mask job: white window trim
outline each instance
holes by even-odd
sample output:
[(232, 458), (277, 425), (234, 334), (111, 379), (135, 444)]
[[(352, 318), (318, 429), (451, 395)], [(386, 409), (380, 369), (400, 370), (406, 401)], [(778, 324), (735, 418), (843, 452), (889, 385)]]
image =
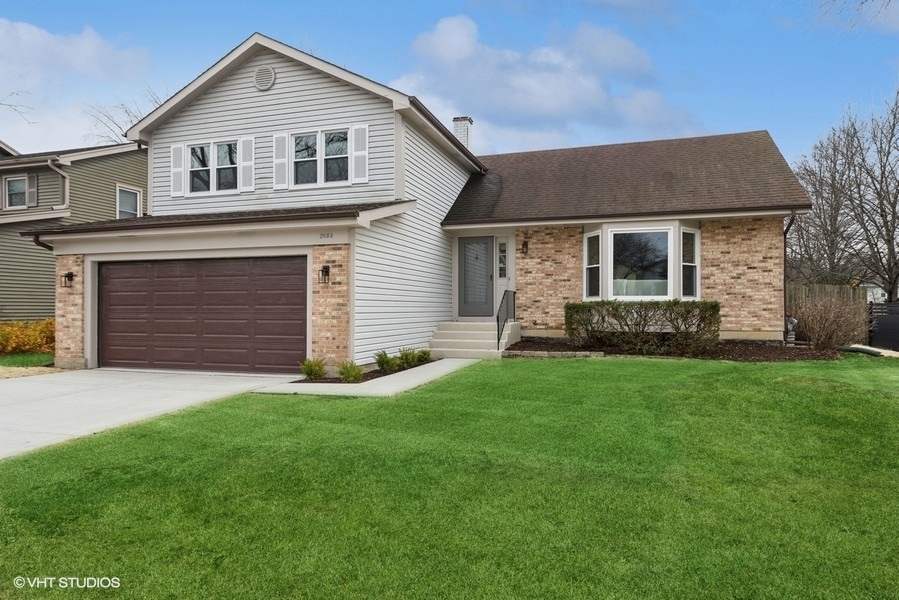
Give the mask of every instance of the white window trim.
[[(189, 197), (240, 195), (242, 188), (242, 172), (241, 165), (242, 157), (241, 138), (229, 138), (208, 142), (188, 143), (184, 145), (184, 166), (183, 170), (184, 184), (184, 196)], [(191, 191), (191, 172), (202, 169), (191, 169), (191, 148), (205, 146), (209, 152), (209, 179), (210, 191)], [(235, 166), (219, 167), (217, 163), (216, 146), (223, 144), (235, 144), (237, 153)], [(232, 189), (219, 190), (215, 189), (217, 178), (216, 172), (218, 168), (236, 168), (236, 187)]]
[[(332, 127), (315, 130), (299, 130), (289, 133), (288, 138), (289, 189), (296, 190), (319, 188), (344, 187), (349, 187), (353, 185), (353, 125)], [(294, 157), (295, 147), (294, 137), (316, 135), (316, 183), (296, 184), (294, 180), (294, 166), (296, 161)], [(347, 131), (347, 155), (325, 157), (325, 134)], [(347, 179), (342, 181), (325, 182), (325, 158), (343, 158), (347, 159)]]
[(137, 197), (137, 212), (136, 217), (139, 217), (143, 215), (142, 204), (142, 190), (137, 188), (116, 184), (116, 219), (127, 218), (132, 218), (130, 217), (124, 217), (120, 216), (121, 210), (120, 203), (120, 192), (124, 191), (136, 193)]
[[(625, 225), (606, 223), (602, 225), (594, 224), (584, 228), (582, 244), (582, 284), (584, 301), (611, 300), (632, 301), (682, 299), (692, 301), (701, 300), (702, 294), (701, 281), (702, 271), (701, 256), (702, 232), (699, 227), (684, 225), (676, 221), (668, 221), (645, 227), (643, 223), (629, 223)], [(667, 232), (669, 250), (668, 261), (668, 296), (613, 296), (614, 284), (613, 279), (614, 271), (612, 267), (613, 263), (614, 233), (639, 233), (642, 232)], [(697, 274), (696, 296), (683, 296), (682, 232), (690, 233), (695, 236), (695, 254)], [(587, 273), (588, 263), (588, 237), (600, 236), (600, 296), (587, 296), (588, 282)]]
[[(2, 194), (2, 204), (0, 204), (0, 208), (6, 211), (13, 211), (26, 210), (29, 208), (28, 203), (28, 174), (15, 174), (2, 177), (2, 190), (0, 190)], [(8, 201), (7, 182), (11, 180), (16, 180), (21, 179), (25, 181), (25, 204), (18, 206), (10, 206)]]
[[(351, 124), (317, 129), (296, 129), (288, 133), (275, 135), (275, 170), (286, 161), (287, 180), (286, 185), (276, 179), (274, 189), (306, 190), (322, 188), (349, 187), (369, 182), (369, 164), (370, 152), (369, 125), (360, 123)], [(316, 135), (316, 183), (294, 183), (294, 138), (303, 135)], [(325, 134), (338, 131), (347, 131), (347, 154), (338, 156), (325, 156)], [(347, 178), (343, 181), (325, 181), (325, 160), (331, 158), (345, 158), (347, 162)], [(280, 139), (286, 139), (287, 157), (279, 157), (277, 150)], [(359, 143), (359, 139), (364, 140), (364, 144)]]
[[(602, 243), (603, 237), (601, 228), (584, 232), (582, 253), (583, 257), (582, 273), (583, 281), (583, 288), (582, 292), (584, 300), (589, 301), (600, 300), (604, 297), (603, 290), (603, 279), (604, 267), (603, 263), (604, 253), (602, 249)], [(595, 296), (588, 295), (588, 284), (587, 269), (590, 267), (598, 267), (600, 271), (599, 278), (599, 295)], [(598, 237), (599, 250), (600, 254), (598, 263), (594, 265), (588, 263), (588, 237)]]
[(686, 232), (694, 235), (694, 250), (695, 254), (694, 258), (695, 262), (690, 264), (694, 264), (696, 268), (696, 293), (692, 296), (684, 296), (682, 292), (683, 288), (683, 274), (682, 247), (678, 248), (679, 265), (681, 282), (679, 287), (680, 293), (678, 297), (690, 300), (699, 300), (701, 296), (701, 231), (692, 227), (680, 226), (679, 247), (682, 243), (682, 233)]

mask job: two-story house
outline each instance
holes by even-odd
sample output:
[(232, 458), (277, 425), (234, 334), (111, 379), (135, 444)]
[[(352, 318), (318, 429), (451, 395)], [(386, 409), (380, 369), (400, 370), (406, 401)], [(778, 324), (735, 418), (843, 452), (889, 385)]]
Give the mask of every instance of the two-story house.
[[(484, 323), (495, 333), (495, 315), (506, 291), (517, 291), (518, 328), (530, 334), (559, 335), (565, 302), (587, 298), (699, 298), (722, 301), (722, 336), (780, 340), (783, 327), (783, 217), (809, 209), (810, 202), (766, 132), (476, 158), (466, 145), (471, 119), (458, 117), (452, 134), (419, 100), (256, 33), (133, 127), (127, 136), (148, 149), (150, 176), (146, 218), (34, 229), (27, 234), (54, 250), (60, 282), (57, 297), (57, 365), (72, 367), (106, 366), (292, 372), (304, 357), (371, 363), (375, 351), (427, 346), (442, 322)], [(441, 355), (464, 351), (467, 340), (437, 346)]]
[(20, 235), (24, 229), (139, 216), (142, 212), (142, 202), (146, 194), (147, 174), (146, 152), (139, 150), (136, 143), (30, 154), (21, 154), (0, 141), (0, 260), (4, 266), (0, 270), (0, 321), (41, 319), (55, 316), (54, 294), (56, 288), (55, 259), (50, 253)]

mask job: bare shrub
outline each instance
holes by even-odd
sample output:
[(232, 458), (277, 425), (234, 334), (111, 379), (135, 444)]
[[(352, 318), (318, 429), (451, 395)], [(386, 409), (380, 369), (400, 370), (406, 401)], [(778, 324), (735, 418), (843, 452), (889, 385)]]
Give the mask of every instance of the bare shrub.
[(814, 348), (821, 350), (858, 343), (865, 342), (870, 326), (867, 305), (857, 302), (849, 302), (836, 298), (821, 297), (804, 299), (799, 302), (795, 316), (798, 320), (797, 329), (797, 338), (809, 341)]

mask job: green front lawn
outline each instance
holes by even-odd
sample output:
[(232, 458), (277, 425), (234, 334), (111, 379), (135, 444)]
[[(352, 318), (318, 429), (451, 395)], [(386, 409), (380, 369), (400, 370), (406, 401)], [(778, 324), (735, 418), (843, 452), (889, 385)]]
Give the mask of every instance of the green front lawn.
[(51, 353), (20, 353), (16, 354), (0, 355), (0, 367), (24, 367), (47, 366), (52, 366), (54, 361), (54, 355)]
[[(14, 577), (118, 577), (121, 597), (374, 598), (887, 598), (899, 596), (899, 360), (849, 356), (837, 362), (747, 364), (666, 359), (516, 360), (485, 362), (394, 400), (247, 395), (0, 463), (0, 597), (15, 596)], [(42, 589), (23, 592), (25, 597), (71, 597), (72, 590)]]

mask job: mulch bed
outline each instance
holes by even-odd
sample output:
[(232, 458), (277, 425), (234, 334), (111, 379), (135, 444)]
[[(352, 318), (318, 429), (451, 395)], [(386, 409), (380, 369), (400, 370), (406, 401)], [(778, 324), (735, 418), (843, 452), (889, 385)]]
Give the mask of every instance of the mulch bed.
[[(711, 350), (698, 358), (755, 362), (768, 361), (825, 360), (834, 360), (840, 358), (841, 354), (838, 350), (818, 350), (805, 346), (786, 346), (779, 343), (740, 341), (721, 341)], [(627, 354), (618, 348), (602, 347), (581, 349), (574, 346), (564, 339), (540, 338), (526, 338), (509, 347), (507, 350), (518, 351), (572, 352), (579, 350), (603, 351), (606, 355), (618, 355)]]

